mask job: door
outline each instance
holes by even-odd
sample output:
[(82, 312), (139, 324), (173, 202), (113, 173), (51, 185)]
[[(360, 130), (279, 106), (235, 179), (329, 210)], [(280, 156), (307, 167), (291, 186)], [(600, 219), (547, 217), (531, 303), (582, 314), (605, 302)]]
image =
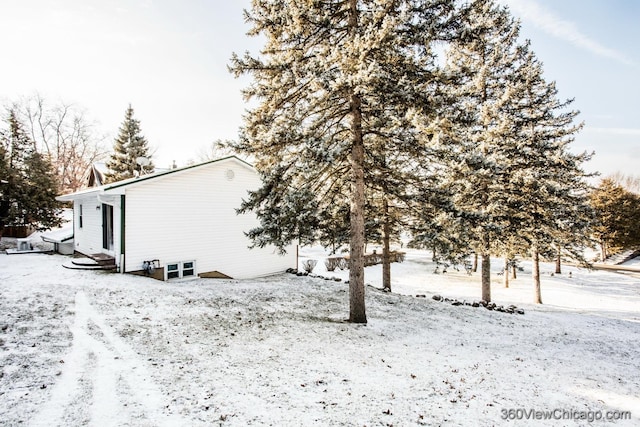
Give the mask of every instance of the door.
[(113, 206), (105, 204), (102, 204), (102, 215), (103, 237), (103, 249), (113, 253), (114, 248), (113, 213)]

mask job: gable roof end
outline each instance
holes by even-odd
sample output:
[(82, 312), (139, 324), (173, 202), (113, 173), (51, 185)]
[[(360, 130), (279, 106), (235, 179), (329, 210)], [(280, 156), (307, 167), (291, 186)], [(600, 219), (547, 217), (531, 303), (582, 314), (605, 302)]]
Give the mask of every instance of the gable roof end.
[(141, 176), (120, 181), (113, 183), (87, 189), (72, 193), (61, 195), (55, 198), (59, 201), (72, 201), (80, 196), (89, 194), (94, 192), (98, 192), (102, 193), (117, 189), (131, 185), (138, 184), (155, 179), (169, 175), (182, 172), (212, 164), (231, 160), (235, 161), (244, 166), (254, 170), (253, 166), (247, 162), (233, 155), (225, 157), (179, 168), (164, 171)]

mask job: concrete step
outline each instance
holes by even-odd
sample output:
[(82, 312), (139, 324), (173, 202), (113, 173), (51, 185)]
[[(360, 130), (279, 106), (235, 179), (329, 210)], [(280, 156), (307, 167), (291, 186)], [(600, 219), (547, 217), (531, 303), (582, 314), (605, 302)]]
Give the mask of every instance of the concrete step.
[(64, 262), (63, 265), (64, 268), (76, 270), (101, 270), (112, 271), (116, 269), (115, 264), (111, 265), (102, 265), (95, 262), (94, 260), (92, 265), (89, 259), (72, 259), (74, 260)]
[(99, 266), (100, 264), (96, 261), (92, 259), (83, 257), (81, 258), (75, 258), (71, 260), (71, 263), (77, 266), (90, 267), (95, 266)]
[(93, 254), (89, 255), (89, 257), (100, 265), (115, 265), (115, 258), (109, 255), (101, 253), (95, 253), (97, 254)]

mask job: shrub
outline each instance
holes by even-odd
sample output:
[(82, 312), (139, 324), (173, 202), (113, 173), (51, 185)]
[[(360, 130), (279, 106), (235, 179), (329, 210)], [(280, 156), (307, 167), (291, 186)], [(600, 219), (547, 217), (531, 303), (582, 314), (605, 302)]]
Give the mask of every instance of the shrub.
[(327, 271), (331, 271), (332, 272), (338, 267), (340, 258), (327, 258), (325, 261), (325, 266)]
[(341, 270), (348, 269), (348, 261), (346, 258), (342, 257), (330, 257), (325, 260), (325, 266), (328, 272), (329, 271), (333, 271), (337, 268)]
[(309, 259), (304, 261), (303, 260), (302, 264), (304, 271), (308, 273), (311, 273), (317, 264), (317, 260), (313, 259)]

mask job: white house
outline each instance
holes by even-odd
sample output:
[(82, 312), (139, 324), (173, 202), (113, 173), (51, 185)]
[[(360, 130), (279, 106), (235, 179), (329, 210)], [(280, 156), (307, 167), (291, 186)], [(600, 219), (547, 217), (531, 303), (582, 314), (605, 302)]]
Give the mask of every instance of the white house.
[(280, 255), (275, 247), (249, 249), (251, 242), (243, 233), (260, 224), (253, 213), (237, 215), (236, 210), (249, 191), (260, 187), (260, 177), (250, 164), (232, 156), (216, 160), (104, 185), (61, 196), (57, 200), (73, 202), (74, 248), (76, 252), (96, 258), (113, 257), (119, 272), (149, 274), (163, 280), (193, 276), (210, 277), (250, 278), (272, 274), (296, 267), (297, 261), (296, 245), (290, 245), (285, 255)]

